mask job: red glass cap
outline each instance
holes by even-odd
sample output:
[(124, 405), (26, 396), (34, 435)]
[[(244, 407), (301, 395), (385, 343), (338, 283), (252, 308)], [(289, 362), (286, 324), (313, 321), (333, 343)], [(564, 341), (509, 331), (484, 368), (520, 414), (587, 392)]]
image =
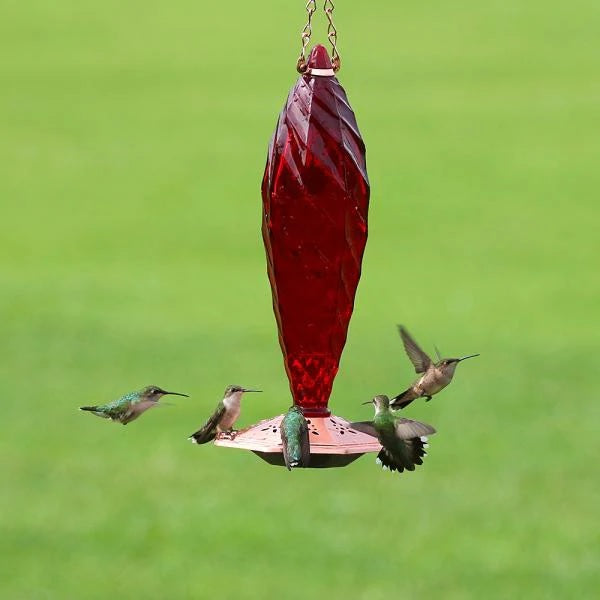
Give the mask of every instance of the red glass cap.
[(332, 69), (332, 65), (331, 60), (326, 49), (323, 45), (316, 45), (312, 50), (307, 64), (308, 68), (323, 69)]

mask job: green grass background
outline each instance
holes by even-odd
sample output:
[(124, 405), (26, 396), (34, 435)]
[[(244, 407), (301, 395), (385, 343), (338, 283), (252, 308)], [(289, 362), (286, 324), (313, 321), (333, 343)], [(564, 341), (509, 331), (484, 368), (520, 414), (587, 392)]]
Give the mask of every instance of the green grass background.
[[(598, 385), (600, 122), (600, 5), (595, 1), (337, 2), (336, 15), (343, 66), (339, 76), (353, 105), (367, 146), (372, 192), (369, 239), (350, 332), (330, 405), (346, 418), (368, 418), (371, 410), (359, 404), (377, 392), (396, 393), (414, 377), (394, 329), (403, 321), (429, 350), (436, 342), (446, 354), (483, 353), (459, 368), (454, 384), (429, 404), (415, 404), (407, 413), (437, 426), (425, 467), (399, 477), (379, 470), (369, 455), (345, 469), (288, 472), (239, 451), (189, 445), (185, 437), (204, 420), (229, 382), (261, 387), (266, 393), (246, 398), (240, 425), (282, 412), (291, 403), (276, 334), (260, 233), (260, 184), (268, 141), (295, 74), (305, 2), (220, 3), (6, 0), (0, 21), (0, 381), (1, 385), (0, 594), (1, 598), (311, 598), (375, 600), (387, 598), (593, 598), (600, 588)], [(76, 406), (107, 401), (149, 382), (192, 394), (173, 408), (153, 411), (126, 428), (77, 412)], [(322, 15), (315, 26), (314, 40), (325, 41)]]

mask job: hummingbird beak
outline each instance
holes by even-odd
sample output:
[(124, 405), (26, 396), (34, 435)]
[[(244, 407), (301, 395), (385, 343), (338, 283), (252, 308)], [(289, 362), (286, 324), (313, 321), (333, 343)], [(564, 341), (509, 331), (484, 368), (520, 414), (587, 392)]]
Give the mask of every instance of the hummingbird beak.
[(242, 389), (242, 391), (246, 393), (247, 392), (262, 392), (262, 390), (250, 389)]
[(181, 393), (173, 392), (165, 392), (164, 395), (176, 395), (185, 397), (189, 397), (189, 395)]
[(480, 356), (480, 354), (472, 354), (474, 355), (470, 355), (463, 357), (459, 358), (458, 361), (459, 362), (460, 362), (467, 359), (474, 357)]
[(361, 403), (361, 405), (365, 405), (373, 403), (372, 402), (372, 400), (368, 401)]

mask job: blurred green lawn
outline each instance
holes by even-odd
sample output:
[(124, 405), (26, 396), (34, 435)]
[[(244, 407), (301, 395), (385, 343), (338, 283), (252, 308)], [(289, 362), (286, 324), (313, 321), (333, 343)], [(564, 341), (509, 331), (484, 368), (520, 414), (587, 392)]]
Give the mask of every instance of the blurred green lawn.
[[(116, 598), (312, 598), (376, 600), (387, 598), (593, 598), (600, 588), (598, 385), (600, 122), (600, 4), (587, 0), (398, 3), (337, 2), (336, 16), (343, 67), (340, 74), (367, 144), (372, 193), (369, 242), (346, 350), (330, 403), (336, 412), (349, 418), (368, 418), (370, 409), (359, 404), (376, 392), (397, 393), (414, 377), (394, 329), (402, 321), (429, 350), (437, 344), (448, 354), (483, 353), (459, 368), (454, 385), (429, 404), (414, 404), (406, 413), (438, 427), (425, 467), (400, 477), (379, 471), (369, 455), (345, 469), (287, 472), (262, 463), (250, 453), (190, 445), (185, 437), (201, 424), (229, 382), (261, 387), (267, 393), (246, 399), (241, 425), (282, 412), (290, 403), (273, 316), (260, 232), (260, 184), (269, 137), (295, 74), (305, 2), (217, 3), (6, 1), (0, 22), (0, 305), (2, 414), (0, 428), (0, 597), (13, 599)], [(106, 401), (149, 382), (192, 394), (172, 408), (153, 411), (126, 428), (77, 412), (76, 406)], [(323, 17), (318, 18), (314, 40), (325, 41)]]

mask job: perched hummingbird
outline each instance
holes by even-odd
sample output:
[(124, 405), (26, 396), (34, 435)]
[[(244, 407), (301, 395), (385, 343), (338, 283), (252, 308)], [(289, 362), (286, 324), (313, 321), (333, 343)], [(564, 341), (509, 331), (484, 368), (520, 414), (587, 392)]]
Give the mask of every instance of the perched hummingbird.
[(223, 399), (218, 404), (215, 411), (202, 428), (191, 435), (188, 439), (197, 444), (204, 444), (214, 439), (218, 432), (231, 431), (235, 422), (240, 414), (241, 408), (240, 404), (242, 395), (247, 392), (261, 392), (261, 390), (247, 389), (237, 385), (229, 385), (225, 390)]
[(375, 416), (373, 421), (352, 423), (351, 426), (355, 429), (377, 437), (383, 447), (378, 455), (377, 462), (391, 471), (403, 472), (405, 468), (410, 471), (414, 470), (416, 464), (421, 465), (426, 454), (427, 440), (427, 435), (433, 434), (437, 431), (430, 425), (416, 421), (396, 416), (390, 409), (390, 402), (388, 397), (384, 395), (377, 395), (370, 401), (362, 404), (372, 403), (375, 408)]
[(308, 425), (300, 407), (293, 405), (288, 411), (282, 420), (280, 427), (284, 461), (286, 466), (289, 471), (294, 467), (308, 467), (310, 460), (310, 447)]
[(188, 397), (187, 394), (166, 391), (156, 386), (148, 386), (140, 390), (129, 393), (116, 400), (103, 405), (80, 407), (80, 410), (89, 411), (97, 416), (110, 419), (114, 421), (118, 421), (125, 425), (134, 420), (147, 410), (158, 405), (159, 400), (165, 395), (176, 395)]
[(428, 401), (452, 381), (456, 367), (458, 363), (469, 358), (479, 356), (479, 353), (458, 358), (442, 358), (436, 347), (436, 352), (438, 356), (438, 362), (434, 364), (431, 359), (418, 345), (403, 326), (398, 326), (405, 350), (415, 369), (416, 373), (423, 375), (413, 383), (411, 387), (400, 394), (392, 398), (390, 405), (392, 409), (402, 409), (419, 397), (424, 397)]

